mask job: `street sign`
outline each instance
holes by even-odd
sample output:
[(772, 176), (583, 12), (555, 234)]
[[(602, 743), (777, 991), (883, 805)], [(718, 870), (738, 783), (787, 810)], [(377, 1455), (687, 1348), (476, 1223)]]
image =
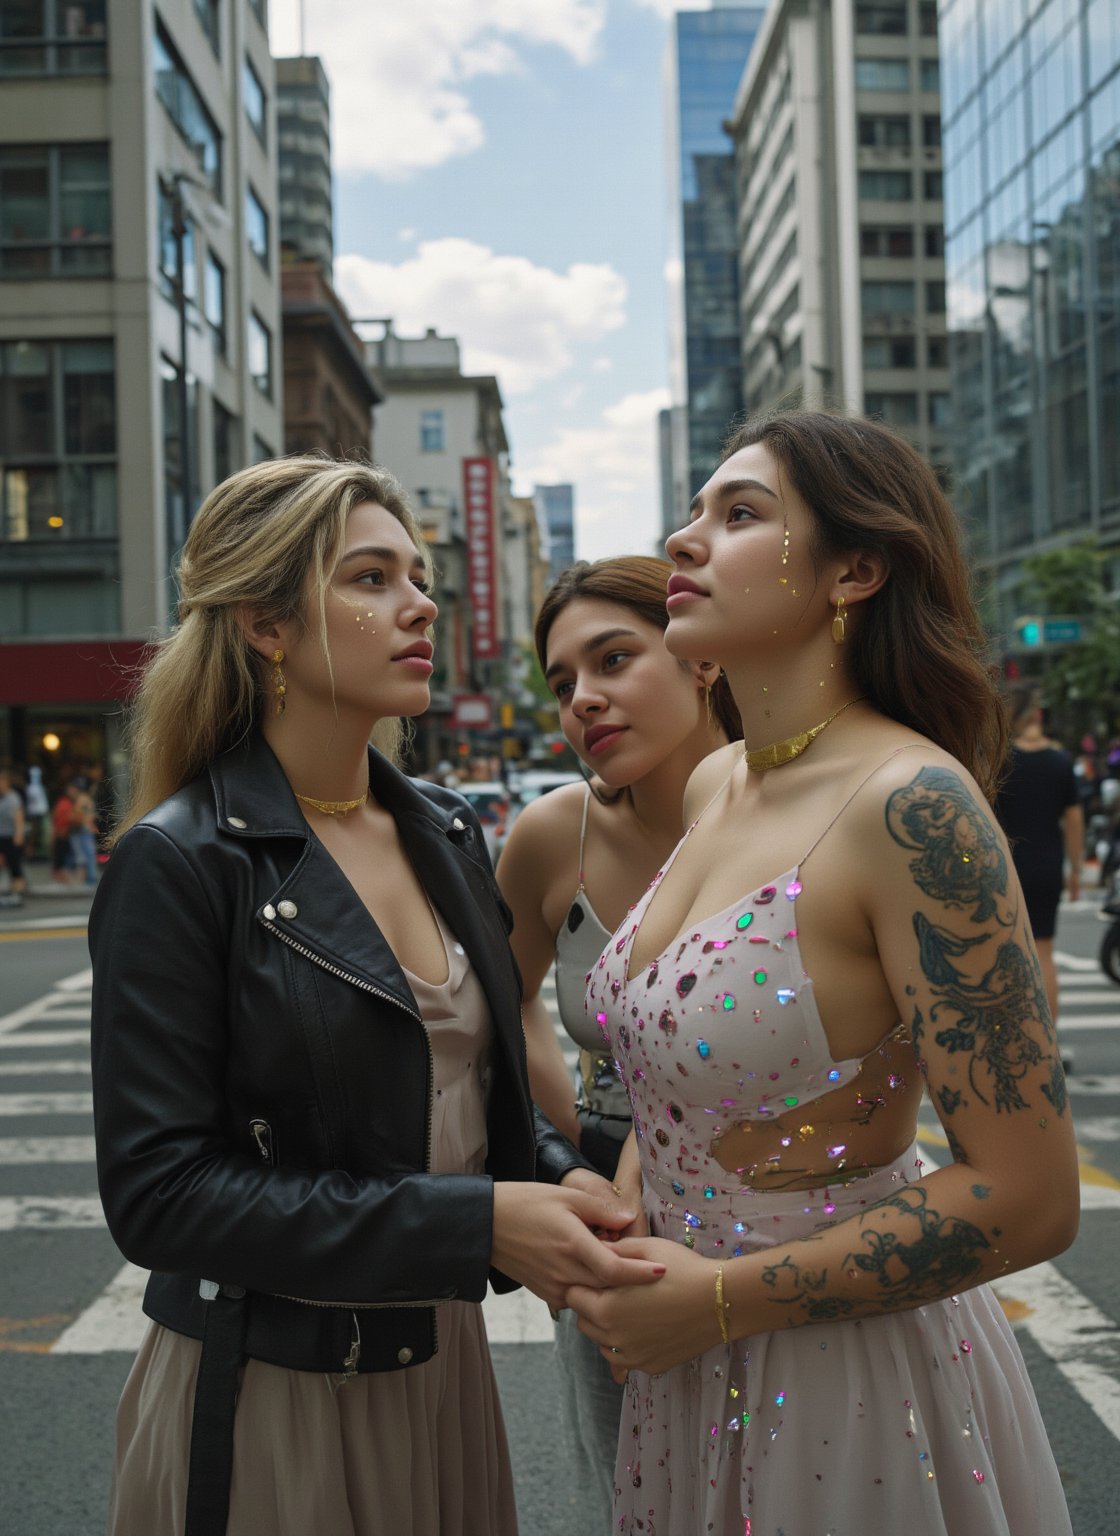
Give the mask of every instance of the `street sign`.
[(1085, 636), (1089, 622), (1077, 616), (1066, 615), (1052, 617), (1024, 616), (1013, 620), (1013, 626), (1018, 647), (1027, 651), (1056, 649), (1081, 643)]
[(1044, 619), (1042, 625), (1042, 642), (1047, 645), (1067, 645), (1080, 643), (1083, 637), (1083, 624), (1080, 619), (1067, 617)]
[(451, 729), (456, 730), (488, 730), (492, 728), (493, 720), (492, 702), (488, 695), (478, 694), (456, 693), (452, 695), (452, 712)]

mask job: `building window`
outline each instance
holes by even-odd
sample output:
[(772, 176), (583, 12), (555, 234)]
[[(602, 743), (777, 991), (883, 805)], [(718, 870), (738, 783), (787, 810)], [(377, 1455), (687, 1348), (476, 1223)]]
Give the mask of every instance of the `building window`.
[(930, 393), (928, 400), (929, 424), (936, 428), (944, 429), (950, 427), (952, 422), (951, 396), (947, 393)]
[(947, 368), (949, 364), (948, 338), (944, 336), (929, 336), (926, 344), (927, 360), (927, 366), (931, 368)]
[(194, 8), (200, 25), (207, 38), (216, 57), (220, 57), (220, 0), (193, 0)]
[(420, 419), (420, 451), (425, 452), (444, 452), (444, 414), (443, 409), (421, 410)]
[(910, 117), (903, 115), (861, 115), (858, 120), (859, 143), (862, 147), (889, 148), (911, 148), (911, 128)]
[(246, 192), (245, 216), (247, 239), (249, 247), (267, 270), (269, 265), (269, 216), (250, 184)]
[(944, 258), (944, 225), (925, 225), (924, 236), (924, 247), (926, 256), (933, 258)]
[(911, 257), (914, 252), (914, 242), (913, 229), (907, 226), (887, 227), (873, 226), (862, 226), (860, 234), (861, 255), (868, 257)]
[(106, 0), (3, 0), (0, 4), (0, 77), (55, 75), (78, 76), (105, 74), (107, 70), (106, 43)]
[(184, 468), (185, 463), (183, 433), (183, 386), (179, 366), (165, 356), (160, 358), (162, 437), (166, 526), (170, 546), (175, 551), (181, 546), (197, 503), (199, 488), (198, 381), (188, 373), (186, 380), (187, 439), (189, 447), (189, 486), (185, 483)]
[(902, 59), (883, 59), (865, 58), (855, 60), (855, 84), (857, 89), (869, 91), (892, 91), (905, 92), (910, 90), (910, 70), (909, 61)]
[(939, 60), (935, 58), (923, 58), (920, 62), (920, 89), (924, 92), (940, 92), (940, 77)]
[(863, 310), (865, 314), (912, 315), (916, 312), (915, 284), (911, 281), (864, 281), (861, 286)]
[(915, 425), (918, 420), (918, 396), (914, 393), (866, 392), (865, 397), (865, 415), (881, 418), (887, 424), (899, 426)]
[(932, 37), (938, 37), (938, 17), (936, 0), (919, 0), (919, 32), (921, 36)]
[(932, 314), (944, 314), (946, 309), (946, 283), (942, 280), (932, 280), (926, 282), (926, 312)]
[(866, 369), (908, 369), (916, 367), (916, 344), (913, 337), (865, 336), (863, 340), (863, 362)]
[(227, 354), (226, 296), (226, 275), (225, 268), (212, 252), (208, 252), (205, 272), (204, 309), (215, 349), (222, 356)]
[(8, 341), (0, 344), (0, 459), (4, 472), (0, 488), (0, 537), (9, 541), (115, 538), (117, 531), (115, 381), (114, 354), (112, 339), (71, 342)]
[(909, 171), (860, 170), (858, 179), (859, 195), (861, 199), (888, 201), (909, 201), (912, 196), (912, 177)]
[(258, 139), (262, 145), (266, 144), (267, 97), (263, 86), (250, 60), (246, 58), (244, 62), (243, 79), (243, 94), (246, 116)]
[(943, 197), (943, 174), (941, 170), (935, 171), (926, 171), (923, 176), (923, 194), (926, 201), (941, 201)]
[(941, 120), (939, 114), (927, 114), (922, 117), (923, 143), (924, 148), (940, 148), (942, 143), (941, 130)]
[(183, 270), (179, 271), (178, 243), (175, 233), (175, 215), (172, 194), (161, 177), (158, 194), (159, 256), (160, 291), (169, 302), (178, 303), (181, 277), (183, 299), (188, 305), (197, 304), (197, 272), (195, 226), (189, 218), (185, 218), (182, 238), (182, 252)]
[(235, 469), (234, 452), (236, 419), (215, 397), (212, 401), (213, 423), (213, 461), (214, 483), (219, 484), (230, 476)]
[(248, 323), (248, 365), (250, 375), (255, 385), (265, 397), (271, 399), (273, 394), (272, 375), (272, 339), (270, 331), (254, 310), (250, 311)]
[(157, 94), (178, 129), (194, 153), (213, 195), (220, 200), (222, 195), (222, 154), (221, 137), (193, 81), (161, 25), (157, 21), (153, 34), (154, 57), (153, 62)]
[(0, 274), (4, 277), (98, 276), (110, 274), (112, 262), (110, 182), (108, 146), (104, 144), (0, 147)]
[(876, 3), (871, 3), (867, 0), (862, 0), (855, 6), (855, 29), (858, 34), (872, 35), (903, 36), (907, 34), (907, 0), (880, 0)]

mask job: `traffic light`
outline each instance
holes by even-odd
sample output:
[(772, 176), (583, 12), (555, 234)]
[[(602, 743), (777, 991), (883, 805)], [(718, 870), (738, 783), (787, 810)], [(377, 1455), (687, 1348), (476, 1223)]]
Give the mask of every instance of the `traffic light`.
[(1014, 626), (1019, 643), (1023, 646), (1029, 648), (1036, 648), (1042, 645), (1043, 637), (1043, 629), (1041, 619), (1025, 617), (1016, 620)]

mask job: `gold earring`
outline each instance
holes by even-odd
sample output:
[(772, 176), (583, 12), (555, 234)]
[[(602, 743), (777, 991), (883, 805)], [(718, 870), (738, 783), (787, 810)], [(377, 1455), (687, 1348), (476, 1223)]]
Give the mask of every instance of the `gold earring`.
[(272, 680), (276, 700), (274, 713), (278, 716), (285, 712), (286, 704), (286, 681), (280, 666), (284, 659), (284, 653), (282, 649), (276, 648), (271, 657), (273, 667)]
[(846, 616), (845, 609), (847, 600), (841, 595), (837, 600), (835, 613), (832, 623), (832, 639), (838, 645), (843, 644), (846, 638)]

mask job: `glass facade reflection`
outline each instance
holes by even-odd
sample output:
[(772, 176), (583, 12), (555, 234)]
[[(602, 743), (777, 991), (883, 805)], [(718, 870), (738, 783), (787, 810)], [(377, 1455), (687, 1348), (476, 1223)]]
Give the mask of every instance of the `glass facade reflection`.
[[(752, 46), (766, 11), (763, 5), (717, 4), (713, 10), (680, 13), (675, 17), (668, 84), (673, 100), (669, 116), (675, 140), (672, 166), (670, 265), (681, 285), (671, 306), (675, 399), (686, 404), (688, 483), (690, 497), (710, 475), (731, 423), (742, 411), (739, 335), (735, 171), (732, 140), (724, 130)], [(676, 434), (674, 452), (684, 452), (683, 434)]]
[(1093, 534), (1120, 554), (1120, 450), (1116, 436), (1120, 396), (1120, 9), (1110, 0), (940, 0), (946, 247), (957, 499), (981, 563), (998, 577), (1003, 626), (1015, 615), (1020, 562), (1040, 544)]

